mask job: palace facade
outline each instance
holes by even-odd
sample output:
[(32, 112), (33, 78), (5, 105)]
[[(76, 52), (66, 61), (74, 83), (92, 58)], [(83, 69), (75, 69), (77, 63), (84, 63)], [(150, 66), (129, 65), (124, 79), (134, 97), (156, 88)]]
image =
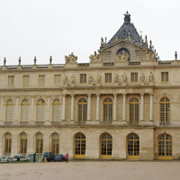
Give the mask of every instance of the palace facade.
[(149, 43), (146, 36), (143, 40), (131, 22), (130, 14), (126, 13), (124, 19), (124, 23), (109, 42), (102, 38), (100, 49), (90, 56), (90, 63), (77, 63), (77, 57), (73, 53), (65, 57), (65, 64), (61, 65), (53, 64), (51, 57), (48, 65), (38, 65), (34, 57), (34, 65), (21, 65), (21, 58), (18, 65), (10, 66), (6, 65), (6, 59), (4, 59), (4, 64), (0, 69), (0, 155), (29, 154), (34, 152), (41, 154), (48, 151), (64, 154), (68, 152), (71, 159), (114, 159), (118, 160), (129, 159), (143, 160), (166, 159), (180, 159), (180, 78), (180, 61), (177, 60), (177, 54), (175, 54), (175, 60), (169, 61), (163, 61), (159, 59), (151, 41)]

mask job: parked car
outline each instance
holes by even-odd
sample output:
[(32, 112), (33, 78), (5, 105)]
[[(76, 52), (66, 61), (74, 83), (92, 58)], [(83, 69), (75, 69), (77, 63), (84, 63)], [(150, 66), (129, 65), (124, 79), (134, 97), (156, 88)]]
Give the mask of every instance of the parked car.
[(18, 154), (14, 156), (13, 159), (15, 161), (19, 161), (23, 162), (28, 161), (28, 157), (27, 159), (25, 156)]
[(1, 162), (9, 162), (10, 161), (9, 157), (5, 156), (0, 158), (1, 160)]
[(67, 161), (64, 155), (62, 154), (57, 154), (56, 156), (55, 154), (54, 161)]
[(53, 161), (54, 161), (54, 155), (55, 157), (54, 153), (50, 152), (44, 152), (43, 155), (43, 163), (45, 160), (45, 158), (48, 162)]

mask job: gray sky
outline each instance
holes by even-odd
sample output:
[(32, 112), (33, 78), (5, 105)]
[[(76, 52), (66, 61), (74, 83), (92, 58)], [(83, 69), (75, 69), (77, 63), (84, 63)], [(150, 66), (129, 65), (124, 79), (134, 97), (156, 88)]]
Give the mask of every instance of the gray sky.
[(100, 38), (106, 36), (108, 40), (113, 36), (123, 23), (124, 13), (128, 10), (131, 15), (131, 20), (134, 24), (138, 32), (142, 31), (143, 38), (146, 34), (149, 40), (151, 39), (159, 55), (161, 60), (174, 60), (174, 52), (177, 51), (180, 55), (180, 19), (179, 21), (180, 14), (179, 10), (180, 6), (180, 0), (151, 0), (147, 1), (143, 0), (0, 0), (0, 64), (4, 63), (2, 58), (7, 57), (7, 65), (18, 64), (19, 55), (22, 57), (22, 64), (32, 64), (34, 56), (37, 56), (37, 64), (48, 64), (50, 54), (53, 58), (53, 64), (60, 64), (64, 63), (64, 56), (69, 54), (72, 52), (78, 56), (78, 62), (89, 62), (89, 55), (100, 48)]

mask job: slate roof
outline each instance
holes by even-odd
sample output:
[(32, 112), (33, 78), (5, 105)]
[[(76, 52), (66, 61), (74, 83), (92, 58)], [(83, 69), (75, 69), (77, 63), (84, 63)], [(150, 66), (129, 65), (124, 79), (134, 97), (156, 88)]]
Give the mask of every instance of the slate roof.
[(113, 43), (116, 39), (118, 39), (122, 40), (130, 38), (134, 43), (139, 45), (142, 44), (141, 41), (141, 39), (135, 27), (131, 22), (131, 18), (130, 17), (131, 15), (127, 12), (125, 15), (124, 19), (124, 23), (123, 24), (113, 37), (111, 39), (108, 43), (109, 44)]

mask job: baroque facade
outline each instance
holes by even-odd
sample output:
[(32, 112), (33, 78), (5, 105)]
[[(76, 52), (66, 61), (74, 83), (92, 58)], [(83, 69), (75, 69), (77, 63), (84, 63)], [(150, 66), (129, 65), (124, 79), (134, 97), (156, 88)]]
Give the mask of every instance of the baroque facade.
[(50, 61), (48, 65), (37, 65), (35, 56), (33, 66), (21, 65), (21, 58), (17, 66), (6, 66), (6, 58), (0, 72), (0, 154), (12, 156), (17, 153), (26, 154), (35, 152), (41, 154), (47, 151), (51, 151), (55, 153), (69, 153), (71, 159), (81, 158), (82, 159), (115, 159), (119, 160), (126, 159), (148, 160), (161, 159), (179, 159), (180, 155), (180, 121), (178, 118), (180, 115), (180, 81), (178, 77), (180, 73), (180, 61), (177, 60), (177, 53), (174, 60), (170, 61), (160, 61), (151, 41), (149, 43), (146, 36), (145, 40), (140, 36), (131, 21), (130, 14), (126, 13), (124, 19), (124, 23), (109, 42), (102, 38), (100, 49), (90, 56), (90, 63), (77, 63), (77, 57), (72, 53), (65, 57), (65, 65), (54, 65), (50, 56)]

